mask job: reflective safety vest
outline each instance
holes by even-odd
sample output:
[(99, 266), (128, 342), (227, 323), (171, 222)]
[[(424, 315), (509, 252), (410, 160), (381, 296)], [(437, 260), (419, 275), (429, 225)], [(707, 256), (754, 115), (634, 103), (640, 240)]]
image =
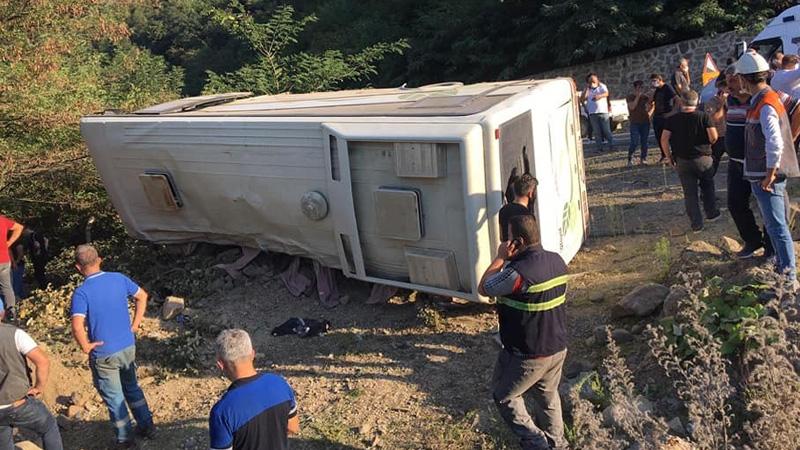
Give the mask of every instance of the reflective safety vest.
[(498, 298), (497, 304), (501, 340), (506, 350), (523, 357), (532, 358), (550, 356), (565, 349), (567, 342), (566, 319), (566, 308), (567, 268), (562, 258), (556, 253), (550, 252), (538, 247), (533, 247), (516, 256), (509, 264), (522, 278), (526, 287), (520, 292)]
[(777, 112), (780, 123), (780, 132), (784, 147), (778, 167), (778, 173), (787, 177), (795, 177), (800, 176), (800, 171), (792, 137), (791, 127), (785, 105), (778, 93), (770, 88), (766, 88), (757, 94), (751, 101), (751, 106), (747, 114), (745, 130), (745, 153), (744, 178), (752, 180), (758, 180), (764, 177), (767, 171), (766, 152), (766, 139), (764, 127), (760, 120), (762, 109), (766, 106), (770, 106)]

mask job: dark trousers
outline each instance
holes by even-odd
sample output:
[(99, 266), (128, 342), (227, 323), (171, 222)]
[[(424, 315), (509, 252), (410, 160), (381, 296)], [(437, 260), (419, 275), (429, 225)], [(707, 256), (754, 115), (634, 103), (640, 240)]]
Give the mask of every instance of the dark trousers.
[(640, 159), (643, 163), (647, 158), (648, 146), (648, 140), (650, 128), (649, 122), (643, 123), (629, 123), (630, 131), (630, 143), (628, 153), (628, 162), (632, 161), (637, 145), (641, 147), (641, 152)]
[(703, 156), (693, 159), (677, 158), (677, 170), (684, 194), (685, 208), (693, 229), (703, 228), (703, 220), (698, 199), (699, 194), (707, 218), (715, 217), (719, 212), (716, 203), (716, 198), (713, 175), (713, 159), (709, 156)]
[(652, 120), (655, 137), (659, 147), (661, 151), (661, 158), (663, 161), (666, 157), (666, 153), (661, 144), (661, 137), (663, 133), (666, 119), (662, 117), (658, 117), (654, 116)]
[(17, 407), (11, 407), (0, 410), (0, 449), (14, 449), (12, 427), (24, 428), (34, 432), (41, 438), (44, 450), (63, 450), (62, 441), (57, 422), (42, 401), (29, 397), (23, 404)]
[(751, 186), (750, 181), (744, 179), (743, 174), (743, 164), (733, 160), (729, 160), (728, 166), (727, 183), (727, 205), (732, 218), (743, 241), (749, 246), (757, 247), (763, 244), (767, 253), (772, 253), (772, 245), (770, 239), (764, 239), (765, 234), (757, 225), (752, 209), (750, 208)]
[(725, 137), (721, 136), (712, 146), (713, 170), (713, 174), (716, 175), (719, 166), (722, 158), (726, 150), (725, 145)]

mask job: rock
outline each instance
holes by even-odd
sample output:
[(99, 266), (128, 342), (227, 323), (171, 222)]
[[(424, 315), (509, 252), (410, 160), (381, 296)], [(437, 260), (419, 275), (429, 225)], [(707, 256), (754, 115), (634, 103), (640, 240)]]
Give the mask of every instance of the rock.
[[(603, 420), (603, 425), (609, 427), (619, 427), (621, 418), (625, 412), (619, 406), (611, 404), (602, 412)], [(634, 403), (641, 412), (646, 413), (652, 412), (653, 406), (651, 402), (642, 396), (638, 396), (634, 399)]]
[(594, 327), (593, 336), (595, 343), (603, 343), (603, 344), (607, 342), (607, 326), (605, 325)]
[(612, 309), (611, 314), (612, 318), (618, 318), (630, 316), (645, 317), (651, 314), (662, 305), (669, 292), (669, 288), (660, 284), (652, 283), (647, 283), (636, 288), (620, 300)]
[(742, 246), (739, 242), (734, 239), (727, 236), (722, 236), (720, 239), (720, 248), (730, 255), (734, 255), (742, 250)]
[(588, 298), (590, 302), (595, 303), (601, 303), (603, 302), (605, 298), (605, 294), (603, 292), (599, 291), (592, 291), (594, 292), (590, 293)]
[(662, 317), (666, 317), (673, 316), (679, 312), (679, 305), (681, 301), (689, 297), (689, 291), (685, 286), (679, 285), (674, 285), (671, 289), (664, 302), (662, 310)]
[(139, 379), (139, 385), (142, 386), (147, 386), (154, 383), (155, 381), (155, 377), (151, 376), (150, 376)]
[(592, 347), (592, 346), (596, 345), (597, 341), (595, 340), (594, 336), (591, 336), (584, 341), (584, 342), (587, 347)]
[(614, 245), (610, 244), (607, 245), (602, 248), (607, 252), (612, 253), (617, 253), (618, 251), (618, 250)]
[(38, 446), (30, 441), (23, 441), (15, 444), (15, 449), (13, 450), (43, 450)]
[(268, 270), (266, 268), (255, 264), (250, 264), (243, 269), (242, 268), (242, 273), (249, 278), (256, 278), (264, 276)]
[(697, 240), (699, 241), (693, 241), (690, 245), (686, 247), (685, 251), (691, 253), (699, 255), (708, 256), (714, 256), (718, 257), (723, 255), (722, 250), (719, 248), (705, 241)]
[(638, 323), (634, 325), (633, 325), (631, 329), (631, 333), (635, 335), (637, 335), (641, 333), (645, 328), (645, 325), (641, 324), (643, 323)]
[(170, 320), (182, 313), (185, 307), (184, 300), (183, 298), (172, 296), (168, 296), (163, 304), (161, 312), (161, 316), (163, 320)]
[(565, 375), (567, 379), (574, 378), (582, 373), (589, 372), (593, 371), (596, 367), (595, 364), (587, 360), (582, 359), (578, 359), (571, 362), (568, 365), (565, 371)]
[(68, 407), (67, 411), (66, 416), (71, 419), (80, 419), (83, 414), (85, 411), (84, 407), (73, 405)]
[(616, 329), (612, 331), (612, 338), (618, 343), (625, 343), (633, 341), (635, 337), (631, 333), (624, 329)]
[(684, 440), (677, 437), (669, 436), (666, 441), (658, 447), (658, 450), (696, 450), (691, 444)]
[(667, 425), (671, 431), (680, 436), (686, 436), (686, 431), (679, 417), (675, 417), (667, 423)]
[(89, 400), (89, 397), (77, 391), (72, 393), (70, 397), (70, 401), (71, 405), (80, 407), (84, 407)]

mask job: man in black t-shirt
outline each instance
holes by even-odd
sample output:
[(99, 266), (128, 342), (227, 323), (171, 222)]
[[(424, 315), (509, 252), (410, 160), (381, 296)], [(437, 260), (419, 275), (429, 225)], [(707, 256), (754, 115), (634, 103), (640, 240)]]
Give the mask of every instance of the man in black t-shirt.
[(707, 114), (697, 110), (698, 94), (694, 91), (689, 91), (682, 94), (680, 111), (667, 119), (661, 139), (662, 148), (677, 171), (683, 188), (686, 212), (690, 219), (692, 230), (697, 232), (703, 229), (703, 220), (698, 199), (698, 188), (708, 222), (716, 221), (721, 215), (717, 206), (713, 176), (713, 162), (711, 145), (717, 141), (718, 135)]
[(508, 240), (508, 228), (509, 220), (513, 217), (521, 215), (533, 215), (533, 205), (535, 200), (538, 181), (530, 174), (526, 173), (517, 178), (513, 183), (514, 201), (503, 206), (499, 212), (499, 222), (501, 237), (501, 241), (504, 242)]
[(664, 82), (663, 77), (659, 74), (655, 73), (650, 76), (652, 86), (654, 90), (652, 97), (654, 105), (652, 120), (654, 133), (662, 154), (661, 158), (659, 162), (663, 163), (667, 160), (665, 151), (661, 144), (661, 139), (666, 119), (673, 109), (676, 92), (672, 86)]

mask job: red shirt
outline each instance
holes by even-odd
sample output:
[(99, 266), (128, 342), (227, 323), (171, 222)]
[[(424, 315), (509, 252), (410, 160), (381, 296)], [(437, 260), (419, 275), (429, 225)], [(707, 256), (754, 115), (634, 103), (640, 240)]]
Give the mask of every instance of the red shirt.
[(9, 230), (17, 223), (1, 215), (0, 216), (0, 264), (10, 263), (10, 259), (8, 245)]

